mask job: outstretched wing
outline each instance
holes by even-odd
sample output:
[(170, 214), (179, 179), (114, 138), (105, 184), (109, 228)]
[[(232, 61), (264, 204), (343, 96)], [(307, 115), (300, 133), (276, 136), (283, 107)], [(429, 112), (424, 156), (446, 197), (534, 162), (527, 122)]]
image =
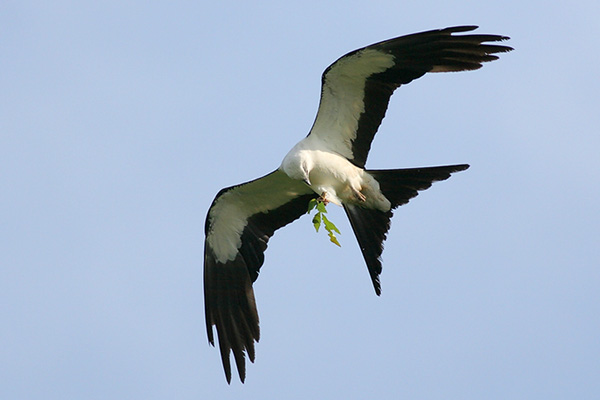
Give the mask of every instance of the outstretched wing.
[(268, 241), (275, 231), (307, 213), (308, 201), (318, 196), (303, 182), (290, 179), (285, 173), (278, 170), (256, 180), (221, 190), (217, 195), (208, 212), (205, 227), (204, 285), (206, 326), (209, 342), (214, 345), (213, 326), (216, 326), (220, 350), (227, 381), (231, 381), (230, 353), (233, 352), (241, 382), (245, 380), (245, 354), (254, 362), (254, 342), (259, 340), (259, 323), (252, 285), (258, 276), (259, 270), (263, 263)]
[(499, 58), (493, 54), (511, 51), (511, 47), (494, 44), (483, 44), (487, 42), (499, 42), (509, 38), (504, 36), (475, 34), (457, 35), (452, 34), (475, 30), (477, 26), (459, 26), (408, 35), (380, 42), (354, 51), (344, 55), (326, 69), (322, 77), (322, 86), (320, 103), (316, 119), (309, 136), (316, 136), (332, 150), (345, 157), (358, 167), (364, 168), (372, 140), (384, 116), (391, 96), (396, 88), (422, 76), (428, 72), (441, 72), (473, 70), (480, 68), (483, 62), (493, 61)]

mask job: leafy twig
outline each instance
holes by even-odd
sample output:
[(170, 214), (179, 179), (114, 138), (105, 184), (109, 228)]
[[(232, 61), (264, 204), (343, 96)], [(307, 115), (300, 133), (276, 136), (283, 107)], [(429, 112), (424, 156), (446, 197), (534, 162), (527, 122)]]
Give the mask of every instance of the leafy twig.
[(327, 213), (325, 203), (322, 201), (317, 199), (313, 199), (309, 201), (308, 210), (307, 214), (310, 214), (312, 210), (316, 209), (316, 213), (313, 217), (312, 222), (317, 233), (322, 223), (327, 232), (331, 242), (335, 244), (340, 247), (341, 246), (336, 237), (335, 233), (341, 234), (337, 227), (323, 214)]

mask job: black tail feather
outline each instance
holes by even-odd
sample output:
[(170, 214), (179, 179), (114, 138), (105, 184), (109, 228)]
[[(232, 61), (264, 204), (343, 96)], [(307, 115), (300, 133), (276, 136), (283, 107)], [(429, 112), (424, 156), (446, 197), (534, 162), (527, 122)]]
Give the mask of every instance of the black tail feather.
[(464, 164), (457, 165), (416, 168), (388, 170), (366, 170), (380, 183), (380, 190), (384, 195), (392, 204), (392, 209), (405, 204), (412, 198), (418, 195), (418, 192), (430, 188), (433, 182), (446, 180), (450, 177), (452, 173), (462, 171), (468, 169), (470, 165)]
[(349, 219), (367, 266), (375, 291), (378, 296), (381, 294), (381, 289), (379, 275), (382, 271), (382, 266), (380, 257), (383, 250), (383, 242), (385, 241), (390, 225), (392, 215), (392, 211), (384, 212), (377, 210), (368, 209), (358, 206), (350, 204), (344, 204), (344, 209)]
[(349, 204), (344, 204), (344, 209), (349, 219), (367, 266), (376, 294), (380, 296), (381, 290), (379, 276), (382, 270), (381, 257), (384, 242), (391, 224), (391, 218), (393, 214), (393, 209), (407, 203), (421, 191), (431, 187), (432, 183), (448, 179), (452, 173), (465, 170), (470, 166), (466, 164), (459, 165), (389, 170), (367, 170), (378, 182), (382, 193), (391, 202), (392, 206), (390, 210), (385, 212), (379, 210), (363, 208), (359, 205)]

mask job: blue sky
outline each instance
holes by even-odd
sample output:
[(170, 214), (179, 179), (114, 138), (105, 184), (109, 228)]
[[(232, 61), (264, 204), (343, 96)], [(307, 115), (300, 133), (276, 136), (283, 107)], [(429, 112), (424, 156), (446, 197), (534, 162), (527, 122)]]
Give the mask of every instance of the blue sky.
[[(192, 399), (277, 398), (548, 399), (600, 397), (600, 228), (600, 115), (598, 111), (600, 35), (598, 2), (421, 2), (413, 6), (394, 1), (280, 3), (213, 2), (40, 2), (7, 0), (0, 5), (0, 311), (0, 399)], [(255, 289), (263, 331), (255, 365), (249, 365), (246, 385), (225, 382), (217, 349), (208, 346), (204, 329), (202, 271), (204, 217), (213, 198), (220, 188), (255, 178), (276, 169), (285, 153), (309, 131), (317, 108), (321, 72), (339, 56), (364, 45), (408, 33), (460, 24), (478, 24), (481, 32), (509, 35), (515, 51), (475, 72), (429, 75), (397, 91), (373, 146), (367, 166), (380, 169), (470, 162), (472, 168), (436, 185), (396, 212), (383, 256), (382, 297), (375, 296), (360, 252), (342, 210), (330, 207), (329, 216), (340, 228), (341, 249), (330, 244), (323, 232), (316, 235), (307, 217), (285, 228), (272, 239)]]

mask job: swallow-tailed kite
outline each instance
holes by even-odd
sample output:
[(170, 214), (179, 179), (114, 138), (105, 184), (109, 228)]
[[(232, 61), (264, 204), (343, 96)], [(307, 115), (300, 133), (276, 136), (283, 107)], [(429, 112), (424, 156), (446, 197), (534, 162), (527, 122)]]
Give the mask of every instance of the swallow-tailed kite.
[(259, 341), (259, 321), (252, 284), (257, 279), (269, 238), (279, 229), (307, 213), (309, 201), (313, 199), (341, 205), (347, 214), (365, 260), (376, 294), (380, 294), (379, 274), (382, 270), (380, 258), (394, 209), (431, 186), (433, 182), (448, 179), (451, 174), (468, 168), (467, 164), (406, 169), (380, 170), (364, 169), (372, 141), (385, 114), (390, 97), (395, 89), (430, 72), (477, 70), (485, 62), (496, 60), (496, 53), (508, 52), (513, 48), (488, 42), (501, 42), (509, 37), (484, 34), (458, 34), (475, 30), (477, 26), (459, 26), (408, 35), (380, 42), (348, 53), (329, 66), (323, 73), (320, 103), (315, 121), (308, 135), (293, 147), (276, 170), (258, 179), (223, 189), (217, 194), (209, 210), (205, 225), (204, 285), (206, 325), (209, 343), (214, 345), (213, 325), (216, 327), (222, 361), (227, 381), (231, 380), (230, 355), (232, 351), (241, 381), (245, 380), (245, 354), (253, 363), (255, 356), (254, 343)]

